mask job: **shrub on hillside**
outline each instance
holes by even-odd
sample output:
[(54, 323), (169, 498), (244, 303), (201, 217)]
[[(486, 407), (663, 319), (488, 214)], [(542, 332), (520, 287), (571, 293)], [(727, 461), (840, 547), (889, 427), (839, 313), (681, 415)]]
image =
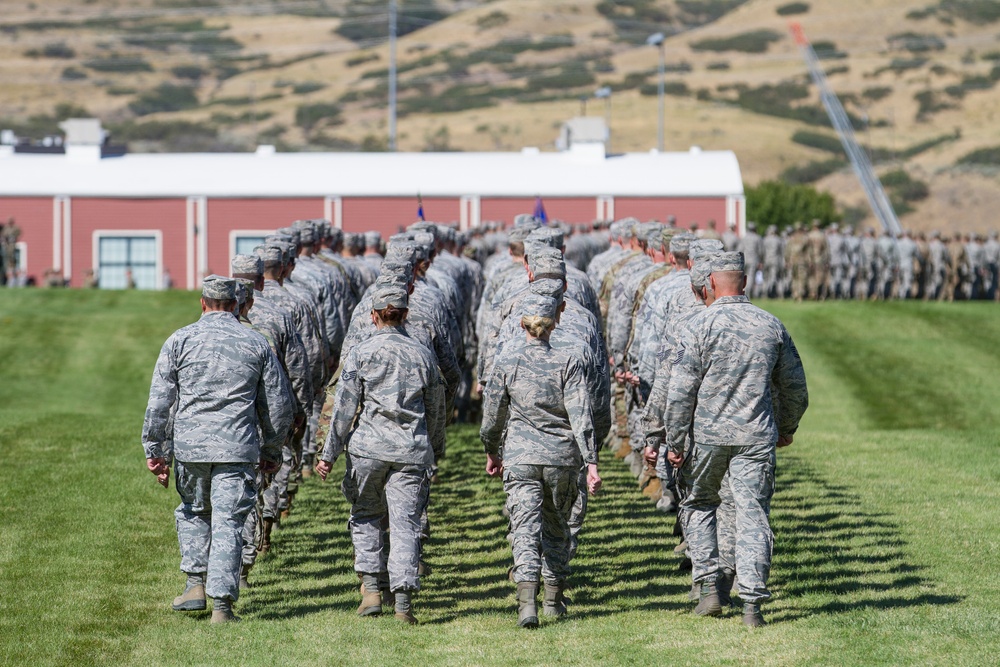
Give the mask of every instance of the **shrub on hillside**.
[(928, 59), (924, 57), (917, 57), (913, 58), (893, 58), (888, 65), (878, 68), (873, 72), (873, 76), (879, 76), (882, 72), (890, 71), (898, 75), (902, 74), (908, 71), (918, 69), (927, 64)]
[(333, 103), (320, 102), (302, 105), (297, 108), (295, 114), (295, 121), (296, 125), (308, 132), (320, 125), (334, 125), (342, 123), (341, 113), (341, 109), (338, 105)]
[(307, 94), (324, 89), (326, 85), (322, 83), (313, 81), (308, 81), (294, 84), (292, 90), (293, 94)]
[(47, 43), (42, 49), (31, 49), (25, 52), (24, 56), (35, 58), (41, 57), (59, 59), (71, 59), (76, 57), (76, 52), (64, 42)]
[(142, 56), (115, 54), (105, 57), (91, 59), (84, 61), (83, 65), (92, 70), (104, 73), (130, 73), (149, 72), (153, 71), (153, 67)]
[(767, 29), (761, 29), (721, 38), (707, 38), (689, 44), (694, 51), (712, 51), (716, 52), (735, 51), (749, 53), (765, 53), (772, 42), (780, 41), (783, 37), (780, 33)]
[[(679, 96), (686, 96), (690, 94), (690, 90), (686, 84), (682, 81), (664, 81), (664, 92), (666, 95)], [(640, 86), (640, 94), (646, 96), (654, 96), (658, 95), (659, 89), (658, 83), (649, 83)]]
[(379, 55), (375, 53), (365, 53), (360, 55), (349, 58), (345, 63), (347, 67), (353, 67), (370, 62), (379, 60)]
[(192, 87), (164, 83), (151, 90), (142, 93), (127, 106), (136, 116), (141, 116), (161, 112), (171, 112), (194, 108), (198, 106), (198, 99)]
[(779, 177), (781, 181), (795, 185), (813, 183), (833, 173), (846, 166), (846, 161), (841, 158), (822, 161), (812, 161), (804, 165), (797, 165), (786, 168)]
[(528, 79), (525, 90), (529, 92), (535, 92), (576, 88), (593, 85), (596, 81), (594, 75), (588, 71), (574, 68), (570, 66), (564, 66), (558, 73), (549, 75), (539, 75)]
[(809, 131), (801, 130), (795, 132), (792, 136), (792, 141), (801, 145), (826, 151), (841, 156), (845, 156), (840, 140), (832, 135)]
[(497, 10), (476, 18), (476, 24), (479, 30), (485, 30), (502, 26), (509, 22), (509, 15), (503, 11)]
[(176, 78), (194, 81), (198, 81), (209, 72), (199, 65), (189, 64), (186, 65), (179, 65), (171, 68), (171, 74)]
[(62, 80), (69, 81), (80, 80), (88, 78), (88, 76), (86, 72), (75, 67), (70, 66), (62, 70), (60, 77)]
[(900, 50), (906, 50), (912, 53), (921, 53), (933, 51), (940, 51), (944, 50), (946, 46), (944, 40), (933, 34), (929, 34), (910, 32), (905, 32), (892, 35), (887, 38), (888, 43), (890, 48)]
[[(334, 29), (335, 33), (355, 42), (363, 42), (369, 40), (384, 40), (387, 32), (387, 24), (383, 14), (385, 3), (380, 0), (356, 0), (348, 4), (347, 12), (340, 25)], [(446, 18), (448, 14), (437, 8), (433, 0), (410, 0), (405, 3), (401, 3), (397, 15), (397, 36), (404, 36)]]
[(718, 61), (710, 63), (706, 66), (706, 69), (716, 71), (724, 71), (730, 69), (730, 63), (727, 61)]
[(776, 13), (781, 16), (800, 15), (808, 12), (810, 9), (809, 3), (803, 2), (793, 2), (777, 7), (776, 9)]
[(873, 87), (865, 89), (862, 93), (862, 96), (869, 101), (876, 102), (888, 97), (893, 91), (892, 87), (883, 86), (881, 87)]
[(1000, 146), (994, 146), (975, 150), (958, 159), (957, 164), (962, 165), (989, 166), (1000, 166)]

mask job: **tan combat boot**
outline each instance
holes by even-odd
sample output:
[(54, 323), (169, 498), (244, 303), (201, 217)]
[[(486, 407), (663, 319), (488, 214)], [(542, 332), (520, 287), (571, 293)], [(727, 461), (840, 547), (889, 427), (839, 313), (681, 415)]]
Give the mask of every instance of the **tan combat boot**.
[(559, 618), (566, 614), (567, 610), (563, 594), (565, 589), (564, 584), (554, 584), (544, 583), (543, 615)]
[(766, 625), (766, 623), (763, 618), (760, 605), (756, 604), (746, 603), (744, 606), (742, 621), (744, 625), (753, 628), (762, 627)]
[(213, 610), (210, 623), (215, 624), (236, 623), (242, 620), (234, 614), (232, 608), (232, 603), (227, 599), (216, 598), (214, 601)]
[(693, 612), (700, 616), (719, 616), (722, 612), (717, 586), (715, 581), (701, 583), (700, 599)]
[(518, 617), (518, 626), (525, 628), (536, 628), (539, 624), (537, 610), (537, 596), (539, 587), (538, 583), (527, 582), (517, 583)]
[(239, 581), (239, 589), (241, 592), (246, 589), (250, 586), (248, 579), (249, 574), (252, 566), (243, 564), (241, 570)]
[(357, 611), (359, 616), (379, 616), (382, 612), (382, 596), (377, 588), (371, 592), (368, 591), (363, 583), (361, 587), (362, 600)]
[(189, 580), (184, 592), (173, 600), (172, 609), (175, 611), (202, 611), (206, 609), (206, 597), (205, 588), (203, 583), (193, 583)]
[(412, 611), (412, 592), (401, 590), (395, 593), (394, 598), (395, 618), (410, 625), (415, 625), (419, 623)]
[(268, 553), (271, 547), (271, 534), (275, 523), (273, 519), (265, 518), (263, 522), (263, 531), (261, 544), (257, 551), (258, 557), (261, 557)]

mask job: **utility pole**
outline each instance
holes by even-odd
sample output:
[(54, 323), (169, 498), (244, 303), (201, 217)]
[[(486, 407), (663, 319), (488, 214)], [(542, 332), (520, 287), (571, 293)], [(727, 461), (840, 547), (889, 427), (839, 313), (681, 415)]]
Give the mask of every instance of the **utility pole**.
[(595, 91), (594, 96), (596, 99), (605, 99), (605, 111), (607, 131), (607, 137), (606, 150), (609, 155), (611, 152), (611, 95), (612, 91), (609, 86), (603, 86)]
[(664, 152), (665, 148), (665, 47), (665, 36), (661, 31), (648, 37), (646, 41), (647, 45), (659, 47), (659, 54), (658, 73), (659, 77), (658, 84), (658, 141), (657, 145), (660, 152)]
[(397, 31), (397, 0), (390, 0), (389, 9), (389, 62), (388, 83), (389, 107), (388, 150), (394, 153), (397, 149), (396, 109), (397, 101), (396, 41)]

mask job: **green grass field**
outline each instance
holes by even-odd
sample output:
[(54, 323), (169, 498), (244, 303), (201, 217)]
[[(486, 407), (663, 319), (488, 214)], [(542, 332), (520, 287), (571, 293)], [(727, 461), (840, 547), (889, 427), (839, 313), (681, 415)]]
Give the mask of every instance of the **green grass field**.
[(243, 624), (212, 628), (204, 615), (173, 614), (167, 605), (182, 585), (172, 512), (178, 501), (145, 471), (139, 436), (153, 363), (165, 336), (198, 316), (196, 297), (188, 293), (91, 292), (0, 290), (0, 663), (13, 665), (450, 664), (986, 665), (1000, 661), (1000, 463), (997, 424), (1000, 401), (1000, 310), (993, 304), (768, 304), (786, 323), (802, 352), (813, 403), (792, 447), (779, 453), (778, 487), (773, 508), (776, 545), (767, 629), (745, 630), (736, 611), (718, 620), (693, 617), (687, 598), (690, 579), (677, 571), (669, 522), (638, 491), (621, 462), (605, 457), (605, 490), (592, 504), (575, 567), (570, 617), (531, 632), (516, 629), (500, 484), (486, 477), (475, 428), (454, 427), (430, 511), (435, 530), (426, 553), (433, 570), (415, 604), (422, 624), (411, 629), (389, 618), (359, 619), (354, 613), (358, 597), (340, 484), (308, 480), (292, 516), (275, 535), (275, 549), (251, 574), (255, 586), (237, 603)]

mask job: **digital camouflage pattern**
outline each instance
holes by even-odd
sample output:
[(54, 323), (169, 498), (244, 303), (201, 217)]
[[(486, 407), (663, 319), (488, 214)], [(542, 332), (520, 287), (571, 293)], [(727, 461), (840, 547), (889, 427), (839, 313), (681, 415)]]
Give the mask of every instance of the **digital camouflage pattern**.
[(279, 363), (263, 337), (241, 325), (233, 314), (225, 312), (207, 312), (196, 322), (175, 332), (163, 345), (154, 370), (142, 436), (146, 458), (164, 457), (163, 445), (170, 437), (168, 419), (173, 418), (172, 434), (174, 459), (188, 463), (256, 463), (262, 458), (273, 461), (280, 461), (280, 448), (291, 426), (293, 413), (292, 400)]
[[(579, 495), (579, 469), (558, 466), (519, 464), (505, 464), (503, 476), (504, 489), (507, 495), (506, 506), (510, 515), (510, 536), (514, 563), (513, 578), (516, 583), (545, 581), (550, 584), (561, 584), (570, 574), (569, 563), (575, 547), (574, 535), (570, 525), (571, 516)], [(581, 515), (577, 524), (583, 524)]]

